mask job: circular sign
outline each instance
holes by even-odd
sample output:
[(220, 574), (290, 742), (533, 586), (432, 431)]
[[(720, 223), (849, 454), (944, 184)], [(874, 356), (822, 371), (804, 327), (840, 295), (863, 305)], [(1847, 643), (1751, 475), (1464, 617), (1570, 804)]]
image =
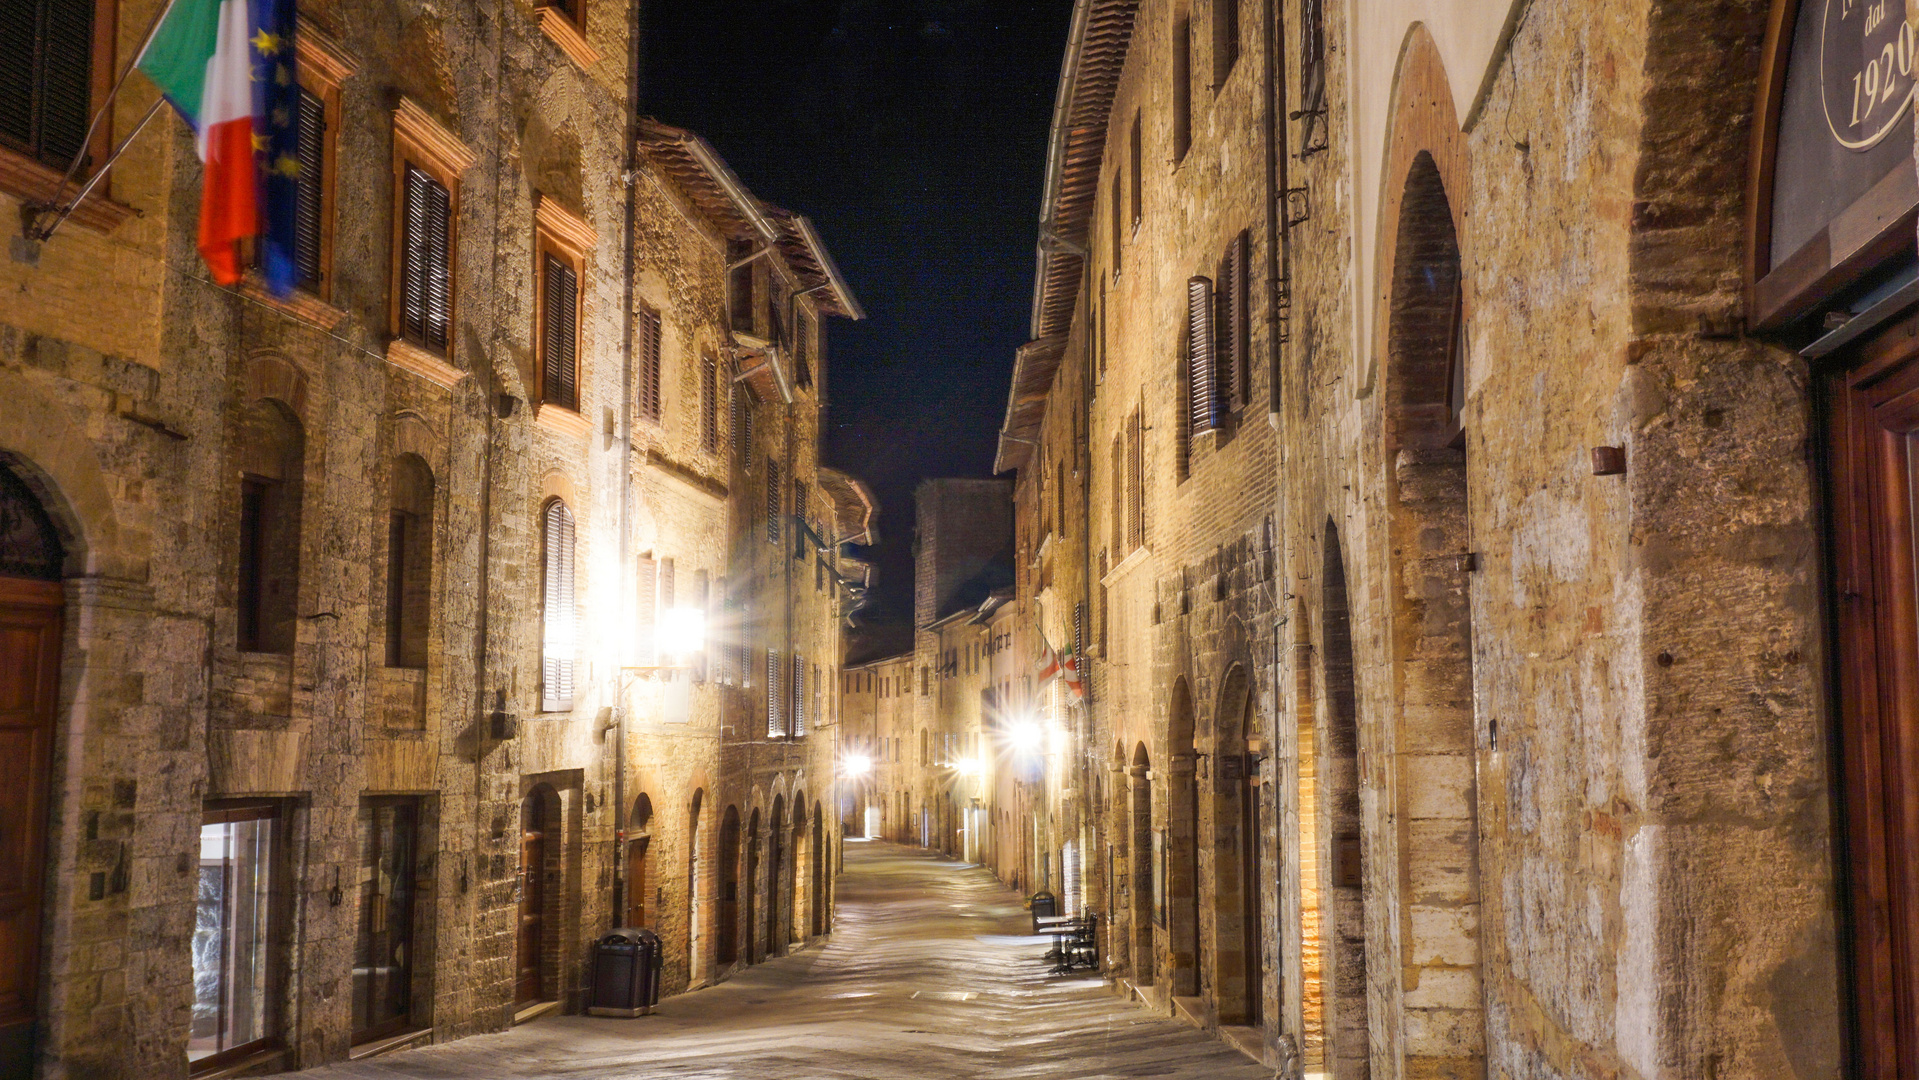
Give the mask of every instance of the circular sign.
[(1905, 19), (1904, 0), (1825, 0), (1821, 45), (1822, 100), (1829, 129), (1837, 143), (1853, 151), (1865, 151), (1881, 141), (1902, 118), (1914, 92), (1915, 30)]

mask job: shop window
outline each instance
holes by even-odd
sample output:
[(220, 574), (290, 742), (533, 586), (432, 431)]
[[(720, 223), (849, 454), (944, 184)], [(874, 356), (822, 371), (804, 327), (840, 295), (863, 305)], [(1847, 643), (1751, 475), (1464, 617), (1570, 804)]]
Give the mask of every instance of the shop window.
[(414, 1028), (413, 1005), (416, 853), (418, 849), (419, 805), (415, 798), (370, 798), (362, 800), (358, 812), (358, 927), (353, 977), (353, 1041), (360, 1044)]
[(207, 807), (200, 832), (195, 924), (191, 940), (191, 962), (194, 993), (187, 1047), (189, 1066), (195, 1072), (212, 1070), (270, 1047), (277, 1035), (280, 981), (278, 940), (280, 918), (274, 881), (280, 859), (279, 808), (273, 803), (237, 804), (215, 803)]

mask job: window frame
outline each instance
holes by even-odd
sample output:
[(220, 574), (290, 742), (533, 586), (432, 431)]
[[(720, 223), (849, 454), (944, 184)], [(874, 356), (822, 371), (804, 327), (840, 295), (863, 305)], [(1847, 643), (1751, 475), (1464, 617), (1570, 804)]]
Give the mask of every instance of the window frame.
[[(459, 300), (461, 176), (477, 159), (466, 145), (410, 98), (402, 98), (393, 112), (391, 231), (389, 260), (388, 321), (388, 361), (414, 368), (429, 378), (454, 378), (462, 374), (455, 366)], [(405, 340), (403, 331), (406, 174), (409, 167), (417, 168), (441, 184), (448, 191), (448, 331), (446, 348), (441, 353)]]
[(220, 1072), (257, 1055), (284, 1049), (287, 1019), (285, 995), (289, 980), (289, 919), (290, 856), (293, 846), (290, 832), (291, 816), (286, 800), (256, 797), (206, 800), (201, 807), (200, 828), (249, 821), (267, 821), (271, 846), (266, 869), (266, 929), (261, 946), (266, 952), (266, 1018), (262, 1026), (266, 1033), (261, 1038), (235, 1045), (186, 1063), (189, 1078)]
[[(113, 0), (94, 0), (88, 87), (89, 122), (101, 108), (111, 90), (117, 67), (118, 4)], [(66, 168), (53, 167), (26, 150), (0, 143), (0, 190), (24, 203), (44, 202), (60, 182)], [(101, 234), (110, 232), (136, 212), (131, 207), (111, 199), (112, 177), (109, 173), (74, 210), (69, 220)], [(104, 162), (111, 152), (115, 137), (113, 112), (110, 108), (80, 152), (93, 163)], [(89, 163), (76, 171), (70, 189), (73, 194), (95, 173), (97, 166)]]
[[(578, 519), (565, 498), (554, 496), (540, 501), (538, 517), (541, 548), (540, 563), (540, 648), (541, 678), (538, 691), (540, 714), (570, 713), (577, 705), (578, 624), (579, 620), (578, 543)], [(566, 554), (566, 571), (572, 595), (565, 597), (567, 612), (572, 622), (572, 655), (553, 657), (568, 665), (569, 693), (563, 698), (553, 695), (546, 681), (545, 667), (548, 659), (548, 623), (552, 613), (554, 590), (552, 579), (554, 566), (552, 548), (547, 539), (547, 519), (556, 505), (567, 515), (570, 550)]]
[(316, 97), (321, 104), (324, 128), (321, 150), (321, 179), (319, 278), (316, 288), (299, 287), (301, 291), (325, 303), (331, 304), (333, 295), (338, 163), (338, 136), (341, 124), (341, 85), (358, 70), (357, 62), (345, 53), (334, 40), (301, 18), (298, 22), (296, 38), (296, 78), (301, 88)]
[[(533, 330), (536, 418), (545, 423), (561, 421), (567, 430), (585, 434), (586, 390), (585, 368), (586, 298), (588, 290), (588, 264), (598, 236), (584, 220), (543, 195), (537, 199), (535, 214), (534, 274), (535, 302)], [(549, 311), (546, 282), (546, 260), (554, 257), (571, 268), (575, 276), (574, 387), (575, 397), (572, 407), (547, 400), (546, 373), (546, 330)]]

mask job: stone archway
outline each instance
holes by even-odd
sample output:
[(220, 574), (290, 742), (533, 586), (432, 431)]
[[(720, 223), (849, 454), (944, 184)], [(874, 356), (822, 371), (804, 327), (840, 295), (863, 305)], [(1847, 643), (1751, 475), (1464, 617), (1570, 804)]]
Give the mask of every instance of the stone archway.
[(1131, 767), (1128, 771), (1130, 815), (1130, 852), (1129, 867), (1133, 885), (1131, 919), (1133, 933), (1130, 945), (1133, 975), (1137, 986), (1149, 986), (1154, 982), (1155, 912), (1160, 899), (1155, 894), (1156, 867), (1152, 863), (1154, 852), (1153, 836), (1150, 757), (1145, 744), (1136, 744)]
[(1256, 1027), (1261, 1021), (1262, 938), (1259, 905), (1260, 864), (1258, 846), (1257, 772), (1247, 767), (1248, 738), (1252, 723), (1252, 701), (1245, 666), (1234, 664), (1224, 680), (1215, 711), (1212, 763), (1206, 788), (1209, 797), (1212, 881), (1208, 897), (1211, 908), (1210, 975), (1219, 1024)]
[(1206, 962), (1200, 928), (1199, 825), (1195, 710), (1186, 680), (1182, 677), (1174, 684), (1169, 716), (1167, 772), (1167, 808), (1164, 843), (1167, 857), (1165, 913), (1171, 985), (1173, 996), (1197, 996), (1200, 992), (1200, 972)]
[(728, 805), (723, 813), (718, 836), (717, 856), (718, 882), (715, 925), (716, 963), (723, 968), (738, 961), (740, 954), (739, 944), (741, 931), (740, 905), (742, 844), (740, 815), (737, 806)]

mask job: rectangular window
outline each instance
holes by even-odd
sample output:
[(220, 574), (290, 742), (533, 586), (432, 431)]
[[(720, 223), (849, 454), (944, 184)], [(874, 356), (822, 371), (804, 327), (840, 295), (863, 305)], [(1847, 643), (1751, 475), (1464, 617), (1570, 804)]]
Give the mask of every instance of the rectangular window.
[(1171, 60), (1172, 126), (1173, 157), (1175, 162), (1183, 161), (1191, 146), (1191, 68), (1192, 38), (1190, 17), (1182, 16), (1174, 23), (1172, 39), (1173, 51)]
[(701, 444), (703, 451), (709, 454), (717, 453), (719, 448), (718, 395), (718, 369), (716, 357), (706, 353), (702, 359), (701, 424)]
[(1126, 488), (1125, 465), (1127, 459), (1123, 435), (1115, 435), (1111, 447), (1111, 461), (1108, 499), (1111, 516), (1111, 548), (1120, 559), (1130, 550), (1125, 542), (1126, 500)]
[(776, 460), (769, 457), (767, 461), (765, 490), (766, 500), (766, 518), (767, 538), (769, 542), (778, 543), (781, 536), (781, 518), (784, 490), (781, 482), (780, 463)]
[(1110, 237), (1112, 273), (1116, 280), (1123, 268), (1122, 246), (1123, 232), (1123, 214), (1124, 210), (1120, 172), (1116, 168), (1113, 178), (1110, 195)]
[(1212, 63), (1213, 69), (1212, 88), (1216, 91), (1224, 85), (1236, 64), (1239, 54), (1239, 0), (1212, 0)]
[(702, 569), (695, 572), (692, 605), (702, 613), (701, 625), (702, 637), (695, 645), (692, 658), (693, 677), (696, 682), (705, 682), (708, 676), (707, 627), (711, 601), (708, 571)]
[(357, 871), (358, 926), (353, 981), (353, 1042), (359, 1045), (413, 1028), (414, 927), (417, 836), (420, 815), (417, 798), (362, 798), (358, 812), (359, 861)]
[(544, 558), (542, 587), (543, 591), (542, 676), (541, 709), (545, 712), (564, 712), (573, 709), (576, 621), (574, 567), (575, 551), (575, 528), (573, 516), (562, 500), (554, 499), (547, 504), (543, 517)]
[(728, 245), (728, 256), (730, 267), (727, 278), (729, 319), (733, 332), (757, 335), (755, 316), (755, 262), (751, 243), (736, 241)]
[(1188, 280), (1188, 302), (1185, 361), (1188, 406), (1187, 431), (1194, 436), (1217, 427), (1218, 399), (1218, 381), (1216, 377), (1213, 282), (1201, 275)]
[(1131, 130), (1129, 149), (1129, 174), (1128, 191), (1130, 203), (1132, 224), (1137, 227), (1143, 219), (1143, 169), (1142, 114), (1136, 111)]
[(276, 804), (208, 804), (200, 833), (195, 927), (190, 944), (194, 994), (187, 1050), (189, 1065), (195, 1072), (215, 1068), (266, 1047), (277, 1033), (278, 965), (275, 949), (279, 928), (274, 882), (279, 856), (279, 810)]
[(807, 714), (806, 689), (806, 664), (802, 655), (796, 652), (793, 657), (792, 672), (792, 704), (791, 708), (792, 722), (790, 733), (794, 738), (804, 737), (806, 733)]
[(386, 667), (402, 668), (404, 656), (403, 628), (405, 608), (407, 556), (408, 514), (395, 510), (389, 514), (386, 613)]
[(676, 573), (675, 560), (671, 558), (662, 558), (659, 564), (659, 596), (661, 608), (670, 610), (676, 606)]
[(644, 419), (658, 423), (662, 414), (661, 316), (650, 309), (642, 309), (639, 314), (637, 330), (639, 360), (638, 383), (636, 392), (639, 414)]
[(549, 250), (543, 256), (543, 286), (541, 304), (541, 402), (577, 412), (579, 408), (579, 371), (578, 364), (580, 291), (578, 270), (567, 259)]
[(448, 348), (451, 302), (450, 268), (451, 254), (451, 198), (446, 186), (422, 169), (408, 163), (404, 175), (401, 253), (400, 338), (432, 353), (445, 354)]
[(1220, 265), (1215, 294), (1214, 334), (1216, 343), (1214, 357), (1220, 411), (1235, 410), (1245, 407), (1249, 400), (1250, 388), (1249, 344), (1248, 233), (1242, 230), (1229, 245)]
[(777, 738), (785, 735), (781, 712), (781, 674), (782, 660), (778, 650), (769, 649), (766, 653), (766, 671), (767, 733), (769, 738)]
[(264, 554), (269, 482), (250, 478), (242, 480), (239, 535), (238, 616), (238, 649), (244, 652), (262, 652), (262, 628), (265, 621)]
[(813, 384), (809, 351), (812, 323), (803, 309), (795, 312), (793, 339), (794, 373), (795, 383), (801, 388), (808, 388)]
[(298, 172), (295, 198), (294, 261), (296, 285), (318, 295), (323, 285), (323, 248), (325, 227), (326, 141), (326, 106), (323, 98), (303, 88), (299, 92), (297, 147)]
[(636, 571), (636, 613), (635, 640), (638, 666), (649, 667), (657, 665), (658, 587), (658, 574), (657, 565), (651, 554), (644, 554), (638, 559)]
[(1144, 455), (1141, 407), (1136, 406), (1128, 418), (1127, 427), (1127, 551), (1135, 550), (1146, 545), (1146, 532), (1144, 497)]
[(9, 0), (0, 19), (0, 141), (53, 168), (65, 169), (85, 148), (84, 144), (93, 109), (91, 92), (93, 67), (95, 0)]

